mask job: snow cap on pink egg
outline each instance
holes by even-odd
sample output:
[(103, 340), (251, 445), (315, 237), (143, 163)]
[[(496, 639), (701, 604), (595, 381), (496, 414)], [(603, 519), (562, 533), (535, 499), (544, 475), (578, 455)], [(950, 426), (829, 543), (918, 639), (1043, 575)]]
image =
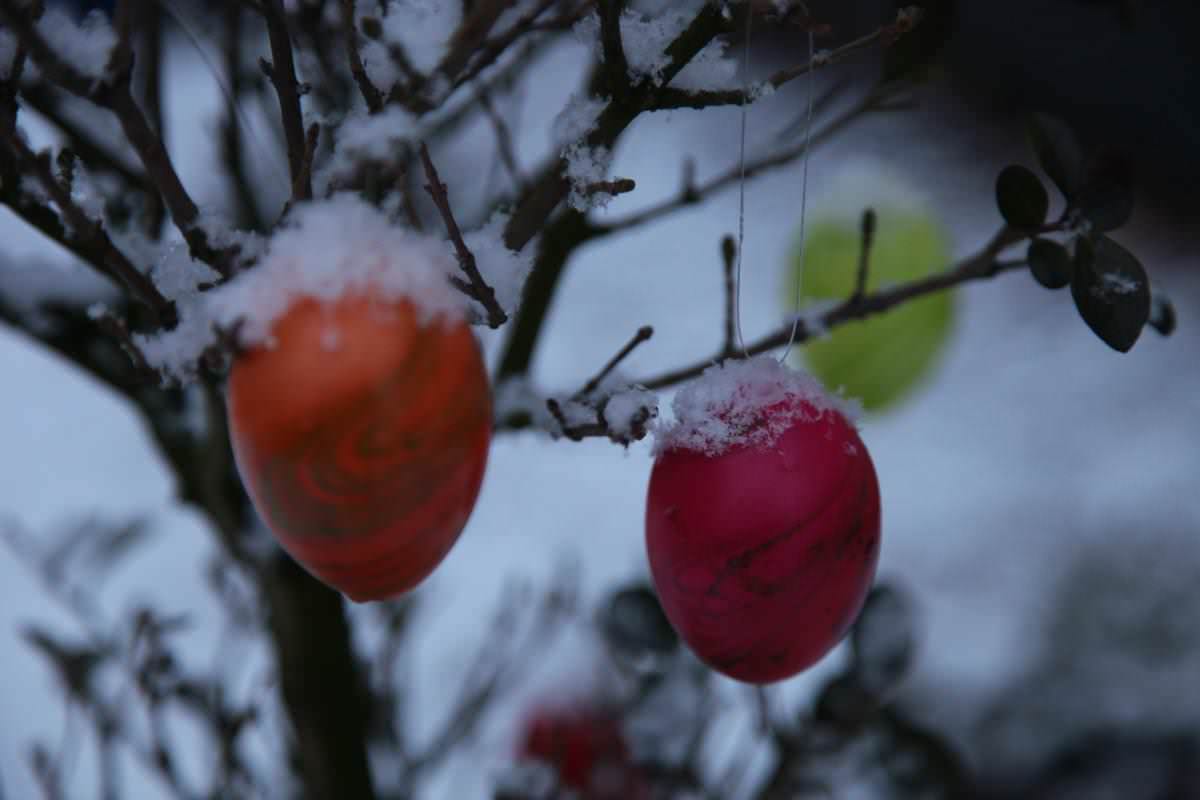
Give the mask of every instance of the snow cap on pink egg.
[[(829, 392), (812, 376), (784, 365), (769, 355), (743, 360), (730, 360), (711, 367), (676, 394), (671, 407), (673, 419), (660, 420), (655, 427), (655, 455), (677, 449), (697, 451), (710, 456), (719, 455), (735, 445), (767, 447), (798, 418), (809, 416), (815, 419), (826, 413), (839, 413), (853, 425), (862, 411), (857, 402)], [(774, 410), (769, 414), (762, 413), (769, 408)]]

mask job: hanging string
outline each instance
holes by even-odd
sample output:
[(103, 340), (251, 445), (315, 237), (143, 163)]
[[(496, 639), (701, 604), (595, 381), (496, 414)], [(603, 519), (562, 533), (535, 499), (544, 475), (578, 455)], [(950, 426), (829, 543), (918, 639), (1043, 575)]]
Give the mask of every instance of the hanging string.
[(749, 91), (749, 65), (752, 13), (752, 3), (747, 1), (742, 72), (742, 89), (740, 107), (739, 171), (739, 198), (737, 244), (735, 259), (734, 296), (734, 324), (738, 345), (745, 357), (749, 358), (742, 331), (741, 320), (741, 301), (743, 248), (745, 228), (746, 139), (748, 108), (747, 102)]
[(805, 228), (806, 220), (807, 190), (812, 121), (814, 108), (814, 66), (813, 61), (815, 56), (814, 37), (811, 15), (806, 4), (801, 0), (800, 5), (808, 21), (808, 62), (810, 66), (808, 81), (807, 104), (804, 126), (804, 134), (802, 163), (799, 244), (798, 262), (796, 272), (796, 283), (792, 309), (793, 318), (788, 342), (779, 360), (781, 364), (785, 363), (794, 345), (799, 325), (803, 275), (806, 255), (806, 239)]

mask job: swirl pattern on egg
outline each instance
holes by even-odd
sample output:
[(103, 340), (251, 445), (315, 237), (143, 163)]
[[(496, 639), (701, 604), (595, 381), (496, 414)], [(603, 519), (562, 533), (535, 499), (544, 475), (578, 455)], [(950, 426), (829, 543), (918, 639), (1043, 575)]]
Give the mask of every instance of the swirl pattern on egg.
[(411, 304), (351, 296), (331, 304), (309, 299), (298, 301), (273, 328), (273, 343), (239, 356), (230, 377), (228, 399), (232, 442), (243, 481), (262, 518), (286, 550), (318, 577), (356, 600), (380, 599), (407, 591), (424, 579), (449, 552), (469, 518), (483, 477), (491, 429), (491, 403), (486, 373), (475, 337), (465, 322), (422, 318)]

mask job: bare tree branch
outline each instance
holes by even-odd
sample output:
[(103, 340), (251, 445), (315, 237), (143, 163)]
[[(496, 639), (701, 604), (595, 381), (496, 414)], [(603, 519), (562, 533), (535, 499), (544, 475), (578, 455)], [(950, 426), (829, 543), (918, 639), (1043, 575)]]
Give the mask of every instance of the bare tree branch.
[(873, 209), (868, 208), (862, 215), (860, 233), (860, 252), (855, 284), (851, 299), (860, 300), (865, 296), (869, 275), (870, 254), (874, 241), (876, 226), (876, 215)]
[(725, 301), (722, 351), (722, 356), (726, 357), (734, 353), (736, 347), (737, 297), (737, 287), (735, 277), (735, 271), (737, 255), (737, 242), (732, 236), (726, 235), (722, 240), (723, 284), (723, 292)]
[(708, 107), (739, 104), (745, 101), (752, 102), (766, 90), (775, 90), (795, 79), (821, 68), (843, 61), (849, 55), (877, 44), (889, 44), (901, 35), (912, 30), (920, 19), (919, 10), (909, 7), (900, 10), (894, 21), (833, 50), (817, 52), (805, 63), (778, 71), (761, 84), (751, 89), (748, 97), (741, 89), (692, 91), (669, 88), (660, 92), (652, 110), (667, 110), (683, 108), (703, 109)]
[[(1023, 261), (999, 262), (995, 257), (1009, 245), (1025, 239), (1027, 235), (1005, 228), (998, 233), (982, 250), (951, 268), (931, 276), (857, 298), (852, 296), (840, 304), (820, 315), (811, 322), (801, 317), (796, 326), (794, 343), (801, 343), (818, 334), (848, 322), (866, 318), (923, 296), (948, 289), (971, 281), (989, 278), (1024, 265)], [(720, 355), (713, 359), (708, 359), (661, 374), (638, 380), (637, 384), (651, 390), (666, 388), (698, 376), (706, 369), (722, 359)], [(730, 358), (750, 357), (787, 344), (792, 335), (792, 324), (790, 320), (775, 331), (747, 344), (745, 354), (735, 353)]]
[(96, 318), (97, 326), (108, 335), (119, 343), (122, 349), (130, 359), (136, 370), (140, 373), (149, 381), (157, 379), (158, 373), (149, 364), (143, 352), (134, 341), (125, 320), (106, 310)]
[(292, 201), (303, 201), (311, 198), (311, 179), (305, 175), (304, 165), (306, 140), (300, 101), (301, 90), (296, 77), (292, 44), (282, 0), (262, 0), (262, 12), (266, 21), (273, 61), (269, 66), (263, 61), (263, 66), (276, 90), (287, 147), (288, 160), (293, 190)]
[(496, 138), (498, 154), (518, 192), (524, 188), (524, 178), (517, 162), (512, 134), (506, 121), (496, 108), (487, 87), (480, 85), (476, 92), (477, 100), (493, 129)]
[(43, 84), (30, 83), (20, 87), (20, 94), (26, 107), (34, 111), (48, 121), (63, 134), (69, 146), (91, 170), (111, 173), (119, 177), (130, 188), (142, 191), (151, 196), (157, 197), (157, 188), (140, 167), (129, 164), (126, 158), (113, 151), (109, 146), (95, 139), (85, 127), (74, 120), (65, 112), (59, 98), (49, 87)]
[(490, 33), (503, 12), (513, 5), (510, 0), (476, 0), (469, 8), (451, 39), (445, 54), (434, 71), (453, 79), (477, 52)]
[(425, 187), (441, 215), (450, 239), (455, 248), (460, 267), (467, 276), (467, 281), (455, 279), (455, 286), (481, 304), (487, 313), (488, 327), (498, 328), (508, 320), (507, 315), (497, 302), (494, 290), (484, 280), (477, 267), (474, 255), (467, 246), (450, 207), (446, 186), (441, 181), (425, 144), (421, 143), (419, 153), (427, 181)]
[(368, 696), (354, 653), (350, 624), (346, 617), (341, 596), (313, 578), (281, 551), (263, 581), (283, 697), (291, 720), (307, 797), (352, 800), (372, 800), (376, 796), (367, 757), (366, 742), (369, 715)]
[(15, 0), (0, 0), (0, 17), (13, 29), (21, 43), (45, 75), (69, 92), (110, 110), (116, 115), (128, 140), (138, 154), (148, 175), (154, 180), (177, 226), (187, 242), (193, 256), (207, 263), (224, 276), (231, 274), (236, 253), (234, 248), (215, 249), (209, 244), (207, 235), (197, 224), (198, 208), (179, 179), (161, 138), (151, 127), (132, 95), (130, 86), (133, 60), (132, 50), (119, 42), (110, 59), (108, 79), (96, 80), (82, 73), (59, 56), (34, 27), (26, 10), (21, 9)]
[(384, 98), (382, 93), (372, 82), (366, 71), (361, 54), (359, 42), (359, 34), (356, 23), (356, 0), (341, 0), (343, 26), (345, 31), (346, 47), (351, 72), (370, 113), (376, 113), (382, 110)]
[[(997, 255), (1011, 245), (1029, 238), (1030, 233), (1003, 228), (979, 252), (947, 270), (928, 277), (859, 297), (851, 296), (841, 303), (811, 320), (802, 316), (795, 322), (794, 343), (798, 344), (848, 322), (864, 319), (916, 299), (972, 281), (985, 279), (1026, 266), (1025, 260), (997, 260)], [(697, 377), (710, 367), (725, 360), (749, 358), (787, 344), (793, 338), (793, 324), (790, 320), (774, 331), (746, 345), (745, 351), (736, 350), (729, 352), (724, 348), (714, 356), (667, 372), (632, 381), (633, 385), (652, 391), (667, 388)], [(570, 423), (558, 401), (552, 398), (546, 404), (567, 437), (577, 442), (585, 438), (607, 438), (626, 445), (631, 437), (615, 435), (604, 418), (602, 407), (595, 423), (579, 425)], [(1041, 232), (1060, 229), (1060, 224), (1047, 225)], [(633, 439), (641, 438), (647, 432), (643, 429)]]
[[(176, 318), (176, 311), (173, 303), (163, 295), (148, 277), (142, 273), (112, 241), (100, 222), (92, 219), (74, 202), (69, 191), (55, 178), (47, 158), (32, 153), (17, 130), (5, 127), (0, 130), (0, 135), (23, 169), (36, 178), (64, 215), (70, 230), (63, 228), (58, 232), (61, 237), (89, 256), (86, 260), (120, 285), (153, 312), (160, 325), (173, 325)], [(20, 211), (23, 204), (18, 201), (12, 204)]]
[[(162, 109), (163, 10), (158, 2), (141, 2), (138, 9), (140, 14), (134, 21), (136, 33), (140, 38), (145, 56), (143, 60), (145, 85), (143, 92), (145, 111), (151, 125), (161, 138), (165, 137), (165, 120)], [(152, 205), (146, 217), (145, 227), (150, 236), (156, 239), (161, 235), (166, 212), (162, 199), (157, 193), (152, 193), (150, 197)]]
[(547, 408), (557, 424), (562, 435), (574, 442), (578, 442), (588, 438), (606, 438), (614, 443), (626, 446), (645, 437), (655, 412), (651, 406), (641, 406), (628, 421), (626, 425), (619, 429), (612, 426), (606, 416), (606, 408), (610, 398), (604, 398), (589, 409), (595, 416), (594, 421), (584, 422), (572, 422), (567, 416), (560, 401), (555, 398), (547, 398), (546, 403)]
[[(505, 241), (510, 250), (518, 251), (539, 232), (569, 191), (569, 183), (564, 175), (565, 163), (560, 156), (545, 166), (538, 178), (522, 198), (506, 226)], [(726, 28), (728, 24), (717, 5), (705, 4), (682, 33), (664, 49), (669, 61), (662, 71), (662, 83), (666, 84), (715, 36)], [(620, 135), (644, 109), (652, 104), (658, 90), (650, 84), (642, 84), (622, 103), (611, 103), (600, 113), (593, 130), (584, 141), (585, 146), (610, 148)], [(506, 373), (515, 366), (511, 363)]]
[(312, 167), (320, 132), (320, 125), (314, 122), (309, 127), (305, 135), (304, 150), (299, 172), (295, 176), (292, 187), (292, 199), (288, 201), (280, 217), (286, 216), (289, 209), (297, 202), (311, 198), (311, 183)]
[(541, 0), (536, 6), (517, 20), (505, 31), (482, 42), (472, 56), (469, 62), (452, 81), (452, 90), (472, 81), (482, 72), (496, 62), (514, 43), (531, 33), (542, 31), (561, 30), (568, 29), (586, 14), (597, 0), (582, 0), (576, 8), (558, 17), (544, 20), (538, 20), (545, 12), (559, 0)]
[(624, 0), (599, 0), (598, 7), (600, 22), (600, 36), (604, 60), (604, 73), (609, 95), (615, 97), (623, 95), (630, 86), (629, 68), (623, 45), (620, 23), (620, 19), (624, 12)]
[[(701, 203), (717, 192), (735, 185), (741, 180), (742, 170), (736, 165), (697, 185), (686, 183), (676, 196), (618, 220), (597, 226), (596, 235), (601, 236), (623, 231), (655, 221), (676, 211)], [(808, 146), (814, 149), (887, 99), (885, 92), (881, 89), (871, 92), (836, 116), (810, 137)], [(745, 178), (750, 179), (803, 157), (806, 149), (804, 141), (760, 158), (747, 161), (745, 168)]]
[(594, 392), (609, 374), (641, 344), (649, 340), (653, 335), (654, 331), (652, 326), (642, 326), (635, 334), (601, 369), (597, 374), (587, 381), (575, 396), (575, 399), (582, 399)]
[(616, 178), (611, 180), (599, 181), (587, 184), (583, 189), (583, 194), (587, 196), (596, 195), (603, 195), (614, 196), (631, 192), (636, 189), (636, 183), (633, 179), (627, 178)]

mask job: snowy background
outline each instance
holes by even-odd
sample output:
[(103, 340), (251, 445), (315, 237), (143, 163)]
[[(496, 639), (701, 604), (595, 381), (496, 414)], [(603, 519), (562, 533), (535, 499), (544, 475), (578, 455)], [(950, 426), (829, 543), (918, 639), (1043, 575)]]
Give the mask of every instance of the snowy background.
[[(1147, 332), (1129, 355), (1116, 354), (1086, 329), (1064, 293), (1047, 293), (1020, 271), (965, 288), (959, 295), (957, 330), (934, 378), (905, 405), (861, 424), (880, 477), (885, 512), (880, 575), (911, 589), (920, 606), (921, 650), (904, 693), (940, 727), (954, 732), (968, 752), (1019, 765), (1093, 722), (1167, 727), (1200, 724), (1200, 612), (1189, 594), (1200, 577), (1200, 372), (1196, 368), (1200, 329), (1191, 322), (1199, 293), (1193, 242), (1144, 214), (1116, 237), (1137, 253), (1180, 308), (1181, 325), (1173, 339)], [(35, 535), (85, 517), (152, 517), (155, 538), (109, 578), (99, 597), (112, 618), (137, 601), (188, 615), (194, 625), (180, 641), (197, 666), (218, 659), (221, 617), (201, 575), (215, 541), (173, 497), (174, 487), (139, 421), (120, 400), (18, 335), (0, 329), (0, 519)], [(414, 731), (430, 729), (471, 656), (506, 580), (520, 575), (542, 585), (568, 554), (580, 562), (585, 600), (595, 602), (619, 581), (646, 574), (641, 524), (651, 444), (561, 443), (529, 431), (496, 437), (478, 506), (460, 542), (424, 589), (415, 665), (420, 700), (410, 711)], [(736, 226), (736, 191), (729, 192), (635, 232), (585, 247), (569, 268), (536, 355), (533, 380), (546, 391), (574, 390), (642, 324), (657, 332), (622, 368), (633, 377), (708, 356), (720, 342), (722, 297), (718, 239)], [(814, 156), (810, 169), (810, 208), (847, 202), (832, 191), (846, 170), (894, 175), (918, 187), (952, 234), (956, 256), (972, 253), (997, 227), (991, 184), (1005, 162), (1033, 163), (1016, 130), (977, 131), (970, 110), (934, 96), (915, 112), (868, 117)], [(29, 620), (66, 632), (74, 626), (21, 563), (0, 549), (0, 784), (7, 798), (35, 795), (25, 756), (31, 739), (58, 742), (69, 723), (53, 675), (19, 635)], [(695, 157), (701, 179), (731, 166), (738, 121), (736, 109), (658, 114), (638, 121), (621, 141), (609, 174), (635, 178), (637, 191), (613, 200), (599, 217), (618, 217), (675, 193), (684, 157)], [(779, 325), (785, 264), (798, 221), (798, 163), (748, 185), (742, 318), (748, 340)], [(168, 139), (184, 180), (202, 205), (216, 203), (225, 189), (211, 170), (222, 100), (206, 62), (182, 39), (169, 48)], [(552, 50), (511, 100), (520, 162), (529, 169), (550, 149), (554, 116), (578, 86), (583, 47), (569, 44)], [(596, 656), (586, 631), (571, 633), (495, 716), (463, 764), (500, 764), (510, 748), (512, 712), (526, 698), (570, 688)], [(67, 257), (0, 211), (0, 279)], [(483, 126), (438, 158), (453, 201), (468, 206), (491, 134)], [(749, 148), (765, 147), (774, 128), (795, 117), (798, 94), (783, 92), (752, 109)], [(818, 667), (786, 684), (780, 696), (799, 701), (845, 657), (839, 649)], [(262, 652), (238, 656), (237, 686), (252, 692), (265, 667)], [(431, 786), (431, 796), (471, 797), (474, 768)], [(86, 747), (79, 752), (70, 793), (91, 786), (93, 761)], [(1168, 656), (1147, 657), (1138, 637), (1165, 636)], [(282, 161), (262, 158), (263, 177), (287, 172)], [(876, 201), (870, 183), (859, 181), (862, 205)], [(483, 332), (493, 356), (499, 338)], [(185, 769), (203, 770), (203, 753)]]

